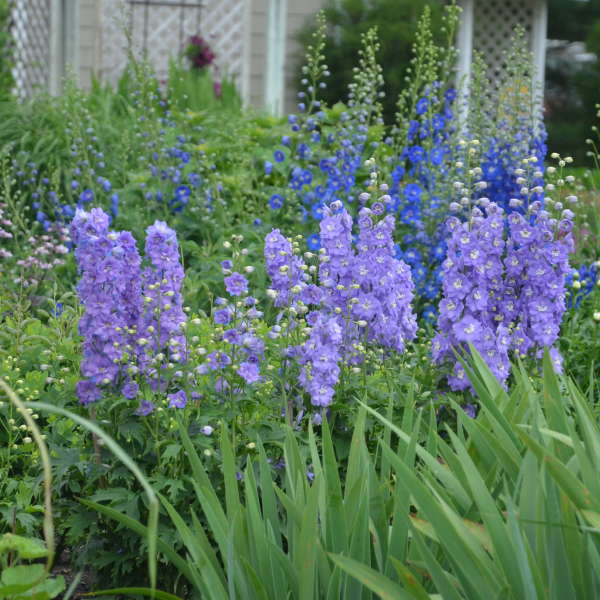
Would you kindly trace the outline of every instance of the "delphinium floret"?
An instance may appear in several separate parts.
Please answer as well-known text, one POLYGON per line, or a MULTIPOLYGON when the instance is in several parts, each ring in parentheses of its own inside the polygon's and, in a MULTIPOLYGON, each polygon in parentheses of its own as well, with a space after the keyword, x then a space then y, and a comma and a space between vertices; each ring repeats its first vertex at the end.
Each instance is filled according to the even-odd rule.
POLYGON ((196 372, 201 375, 211 375, 214 380, 214 388, 217 393, 227 395, 240 391, 243 384, 251 385, 261 381, 260 366, 264 356, 265 342, 256 330, 256 323, 264 315, 257 307, 257 300, 249 294, 249 280, 238 271, 232 269, 237 268, 249 274, 255 269, 250 265, 242 266, 247 250, 239 247, 244 237, 240 235, 233 235, 233 244, 228 241, 224 244, 227 249, 233 249, 233 260, 227 259, 221 262, 221 267, 226 291, 230 298, 220 297, 216 299, 213 314, 215 341, 219 342, 216 349, 206 355, 204 362, 197 367, 196 372))

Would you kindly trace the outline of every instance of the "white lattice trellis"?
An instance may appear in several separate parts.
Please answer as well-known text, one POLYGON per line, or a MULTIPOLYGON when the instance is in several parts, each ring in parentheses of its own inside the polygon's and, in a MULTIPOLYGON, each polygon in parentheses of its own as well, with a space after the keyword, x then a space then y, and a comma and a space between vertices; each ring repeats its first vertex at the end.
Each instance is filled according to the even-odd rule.
POLYGON ((525 30, 529 46, 532 52, 535 70, 534 78, 543 89, 547 17, 547 0, 459 0, 463 10, 458 40, 459 51, 458 74, 458 82, 468 82, 471 66, 473 49, 479 51, 490 68, 490 78, 494 83, 501 79, 504 68, 505 53, 509 47, 515 27, 520 24, 525 30))
POLYGON ((531 45, 531 35, 534 25, 535 9, 534 11, 535 0, 486 0, 475 2, 474 11, 474 25, 473 48, 483 55, 489 68, 489 76, 495 80, 501 76, 505 68, 504 62, 505 58, 505 53, 509 50, 514 30, 517 25, 523 27, 531 45))
POLYGON ((13 63, 12 73, 15 83, 15 90, 18 97, 22 99, 31 95, 37 88, 48 88, 50 75, 51 37, 51 5, 50 0, 11 0, 11 27, 13 63))
POLYGON ((242 59, 243 0, 203 0, 201 7, 189 0, 182 2, 178 0, 164 0, 157 4, 142 2, 134 3, 123 0, 104 0, 101 13, 101 73, 104 80, 115 84, 127 63, 125 28, 130 31, 134 52, 145 52, 157 73, 158 78, 164 80, 167 76, 169 59, 182 51, 191 35, 199 34, 206 38, 216 55, 216 63, 220 70, 239 77, 242 59))
POLYGON ((220 69, 239 80, 242 69, 243 35, 243 26, 244 0, 205 0, 205 5, 203 9, 201 31, 207 37, 211 46, 216 54, 216 62, 220 69))

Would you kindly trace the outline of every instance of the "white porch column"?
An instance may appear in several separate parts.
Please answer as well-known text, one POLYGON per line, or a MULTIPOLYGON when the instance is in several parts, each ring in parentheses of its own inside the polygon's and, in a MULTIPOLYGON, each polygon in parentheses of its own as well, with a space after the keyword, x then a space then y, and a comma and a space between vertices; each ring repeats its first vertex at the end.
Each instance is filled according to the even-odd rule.
POLYGON ((287 0, 269 0, 268 9, 266 70, 265 85, 265 105, 269 111, 278 116, 283 113, 284 93, 284 81, 285 75, 284 68, 285 64, 287 21, 287 0))
POLYGON ((534 11, 531 35, 531 47, 535 71, 534 76, 534 80, 537 85, 542 96, 544 91, 547 29, 547 22, 548 18, 547 11, 547 4, 546 0, 536 0, 534 7, 534 11))
POLYGON ((54 95, 59 94, 62 89, 62 81, 68 69, 77 77, 79 65, 79 35, 80 19, 79 0, 50 0, 49 78, 48 83, 50 93, 54 95))
POLYGON ((63 33, 62 18, 62 0, 51 0, 50 5, 50 29, 49 52, 49 79, 48 83, 50 94, 57 95, 60 91, 60 83, 63 76, 64 68, 63 43, 62 42, 63 33))
POLYGON ((468 110, 468 99, 473 49, 474 11, 474 2, 477 0, 460 0, 459 3, 462 9, 457 39, 458 53, 456 81, 456 85, 459 95, 459 115, 460 121, 464 124, 466 121, 468 110))

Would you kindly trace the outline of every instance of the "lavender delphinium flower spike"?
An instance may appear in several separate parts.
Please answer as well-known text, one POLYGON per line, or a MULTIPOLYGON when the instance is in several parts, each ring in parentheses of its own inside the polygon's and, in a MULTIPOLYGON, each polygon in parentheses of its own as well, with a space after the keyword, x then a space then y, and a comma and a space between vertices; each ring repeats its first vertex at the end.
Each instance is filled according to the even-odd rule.
POLYGON ((145 346, 145 356, 166 351, 170 359, 177 362, 186 359, 186 345, 183 328, 187 318, 184 311, 181 289, 184 276, 184 271, 180 261, 179 248, 176 233, 163 222, 158 221, 148 228, 145 249, 147 258, 152 264, 143 271, 145 308, 144 317, 144 329, 141 333, 143 339, 149 339, 150 343, 145 346))
POLYGON ((499 305, 505 292, 503 276, 502 257, 504 247, 502 210, 491 205, 485 218, 478 210, 470 223, 461 223, 455 216, 449 219, 447 225, 449 233, 447 258, 444 262, 443 293, 438 320, 438 331, 432 343, 433 362, 440 363, 448 360, 454 363, 454 370, 448 381, 452 389, 461 390, 471 386, 462 365, 456 360, 454 352, 463 349, 470 343, 480 352, 500 381, 504 382, 508 375, 508 356, 509 340, 499 305))
POLYGON ((392 235, 395 225, 395 217, 388 215, 374 225, 372 210, 363 207, 359 214, 358 224, 360 229, 357 256, 353 266, 354 284, 359 286, 356 301, 352 305, 352 315, 359 320, 366 321, 368 339, 400 353, 404 351, 406 342, 413 339, 416 335, 417 325, 411 304, 413 297, 414 286, 409 267, 401 260, 394 258, 395 249, 392 235))
POLYGON ((325 290, 325 303, 333 310, 337 309, 345 314, 348 309, 348 301, 351 292, 350 287, 353 282, 353 271, 354 251, 352 245, 352 218, 347 211, 343 209, 341 201, 336 201, 324 209, 325 215, 320 224, 320 235, 322 247, 324 253, 319 270, 319 278, 320 284, 325 290))
POLYGON ((404 351, 406 342, 415 338, 417 326, 411 304, 414 288, 409 267, 402 261, 394 257, 395 249, 392 237, 395 222, 392 216, 380 217, 382 210, 363 208, 358 219, 360 233, 357 254, 352 245, 352 218, 337 200, 326 208, 321 225, 321 236, 323 247, 319 272, 319 287, 312 285, 305 289, 311 291, 309 303, 320 307, 307 315, 307 322, 311 327, 308 340, 298 348, 299 363, 303 366, 299 382, 309 394, 313 405, 326 406, 331 403, 340 372, 340 360, 356 365, 364 361, 363 351, 358 352, 357 341, 362 340, 400 352, 404 351))
POLYGON ((569 272, 569 255, 573 250, 574 243, 571 232, 573 227, 571 211, 564 211, 561 220, 551 219, 544 210, 536 210, 532 224, 519 214, 513 212, 509 217, 510 235, 506 263, 510 274, 509 285, 517 286, 519 299, 518 312, 512 338, 513 347, 524 356, 531 350, 536 350, 536 356, 540 358, 544 347, 549 347, 554 366, 560 373, 562 361, 557 349, 553 348, 558 338, 562 317, 566 308, 566 279, 569 272))
POLYGON ((273 292, 275 306, 280 307, 289 305, 291 301, 292 289, 299 285, 300 290, 306 286, 302 259, 294 254, 291 242, 282 235, 279 229, 275 229, 266 236, 264 252, 266 269, 271 281, 271 288, 273 292))
POLYGON ((454 352, 472 344, 487 362, 489 368, 500 381, 505 383, 509 374, 509 351, 513 350, 523 357, 531 354, 539 359, 547 346, 556 369, 561 370, 561 358, 555 345, 565 307, 565 283, 569 268, 568 257, 573 248, 571 211, 563 211, 562 219, 553 219, 541 207, 541 202, 533 201, 527 217, 517 211, 505 216, 501 208, 492 202, 485 205, 486 215, 477 208, 472 209, 469 222, 461 223, 456 217, 447 221, 451 233, 448 243, 448 255, 444 265, 443 296, 438 321, 438 332, 433 341, 433 362, 454 361, 454 374, 448 378, 449 385, 456 390, 471 387, 463 368, 454 358, 454 352))
POLYGON ((313 323, 309 337, 299 350, 299 362, 302 366, 300 378, 300 383, 310 395, 312 404, 316 406, 328 406, 332 401, 334 393, 334 388, 338 381, 340 370, 339 363, 341 359, 343 338, 343 330, 338 318, 321 313, 316 315, 316 321, 313 323))
POLYGON ((86 379, 78 383, 77 390, 81 403, 87 403, 99 400, 102 394, 99 386, 116 385, 126 366, 124 362, 125 355, 129 356, 139 325, 141 311, 140 258, 131 234, 127 232, 115 233, 108 230, 109 217, 100 209, 93 209, 89 213, 81 210, 77 211, 71 227, 71 232, 76 248, 75 253, 81 275, 78 287, 79 298, 85 309, 79 327, 84 340, 81 370, 86 379))

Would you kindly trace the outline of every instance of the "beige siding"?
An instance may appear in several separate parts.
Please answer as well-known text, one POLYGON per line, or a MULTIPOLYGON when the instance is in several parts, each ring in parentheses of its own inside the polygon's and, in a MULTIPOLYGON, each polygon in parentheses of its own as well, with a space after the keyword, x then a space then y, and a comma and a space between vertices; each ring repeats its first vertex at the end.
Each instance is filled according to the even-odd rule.
POLYGON ((250 23, 249 48, 244 50, 249 53, 248 63, 250 71, 249 80, 248 100, 251 105, 261 108, 264 104, 265 96, 264 92, 265 84, 266 63, 267 51, 267 35, 266 37, 268 19, 267 14, 268 0, 248 0, 251 4, 251 8, 249 12, 250 18, 250 23))
MULTIPOLYGON (((240 0, 246 7, 244 14, 244 54, 242 58, 245 99, 248 103, 258 107, 263 107, 265 102, 265 94, 267 55, 268 0, 240 0)), ((106 59, 103 54, 107 51, 100 42, 104 42, 104 28, 108 29, 108 23, 104 23, 107 2, 116 11, 117 0, 79 0, 79 22, 77 46, 79 78, 83 87, 89 87, 93 74, 98 74, 106 59)), ((298 32, 323 4, 324 0, 287 0, 287 11, 285 61, 284 105, 286 111, 293 110, 296 103, 296 76, 298 64, 302 59, 296 37, 298 32)), ((206 7, 223 0, 206 0, 206 7)))
MULTIPOLYGON (((247 39, 249 47, 244 50, 250 53, 246 63, 250 71, 249 76, 249 91, 247 100, 254 106, 263 107, 265 100, 265 93, 267 57, 268 0, 247 0, 250 4, 248 22, 244 24, 251 29, 247 39)), ((307 21, 311 19, 323 4, 323 0, 287 0, 287 21, 286 25, 284 103, 285 111, 293 111, 296 104, 296 77, 298 63, 303 58, 299 55, 301 51, 296 40, 297 33, 307 21)))
POLYGON ((78 68, 80 83, 83 88, 89 88, 93 74, 98 72, 99 58, 98 54, 99 16, 98 10, 99 0, 80 0, 79 7, 79 42, 78 47, 79 53, 79 63, 78 68))

